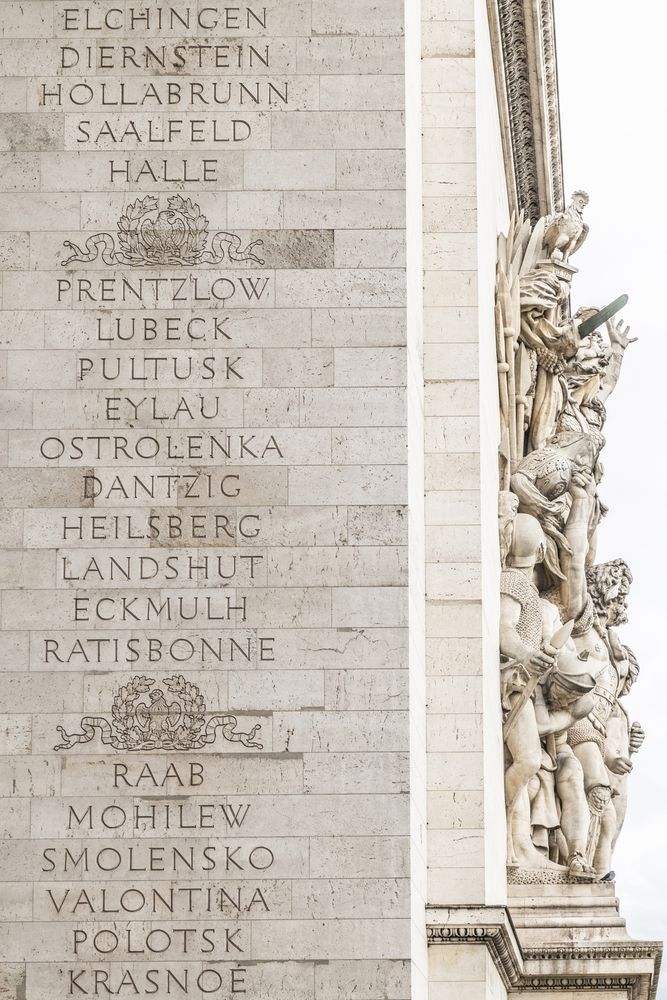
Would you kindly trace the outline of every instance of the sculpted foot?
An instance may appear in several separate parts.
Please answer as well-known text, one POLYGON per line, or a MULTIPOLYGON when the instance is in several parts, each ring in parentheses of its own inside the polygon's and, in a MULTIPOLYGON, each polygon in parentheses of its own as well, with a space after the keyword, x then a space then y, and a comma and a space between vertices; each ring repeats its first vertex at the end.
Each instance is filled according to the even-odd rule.
POLYGON ((574 852, 568 860, 569 874, 574 878, 589 882, 599 880, 599 876, 591 865, 586 860, 583 854, 579 852, 574 852))
POLYGON ((531 844, 515 845, 514 855, 516 863, 523 868, 546 870, 564 871, 563 866, 557 864, 549 859, 531 844))

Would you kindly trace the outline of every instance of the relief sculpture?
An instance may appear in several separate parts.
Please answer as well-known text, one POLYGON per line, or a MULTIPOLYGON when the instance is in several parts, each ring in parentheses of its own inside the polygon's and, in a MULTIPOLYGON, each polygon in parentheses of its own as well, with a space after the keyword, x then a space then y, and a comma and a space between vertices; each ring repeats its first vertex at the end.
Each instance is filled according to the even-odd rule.
POLYGON ((596 556, 598 527, 607 510, 600 496, 606 403, 618 381, 625 350, 634 340, 617 316, 628 300, 624 295, 602 309, 571 309, 572 284, 577 270, 569 261, 589 234, 583 215, 589 196, 578 190, 566 210, 532 224, 521 217, 512 219, 508 234, 500 237, 497 274, 496 325, 501 423, 499 525, 501 561, 500 677, 503 714, 508 869, 510 882, 613 880, 612 855, 625 818, 628 776, 645 736, 640 725, 630 721, 623 701, 640 671, 635 657, 618 632, 624 624, 632 574, 623 559, 600 563, 596 556))

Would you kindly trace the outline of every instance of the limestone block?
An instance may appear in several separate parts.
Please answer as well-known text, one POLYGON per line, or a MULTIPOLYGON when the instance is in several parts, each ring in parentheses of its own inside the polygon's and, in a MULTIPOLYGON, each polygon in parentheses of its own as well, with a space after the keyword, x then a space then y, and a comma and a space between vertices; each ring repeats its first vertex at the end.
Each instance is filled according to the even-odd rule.
MULTIPOLYGON (((445 13, 440 13, 441 20, 430 20, 428 32, 423 37, 422 48, 423 55, 427 58, 433 58, 470 57, 474 55, 475 43, 474 20, 450 20, 445 13)), ((472 4, 469 11, 472 13, 472 4)))
POLYGON ((320 106, 322 110, 383 110, 401 110, 404 105, 404 79, 401 75, 375 74, 366 76, 358 75, 322 76, 320 84, 320 106))
MULTIPOLYGON (((44 318, 42 313, 27 311, 21 312, 8 309, 0 312, 0 344, 5 348, 40 349, 44 344, 44 318)), ((16 234, 9 234, 10 239, 16 234)))
POLYGON ((299 420, 299 406, 300 396, 298 388, 249 389, 244 391, 243 404, 245 418, 255 426, 270 426, 281 427, 298 426, 299 420))
MULTIPOLYGON (((463 453, 447 453, 439 452, 426 455, 425 460, 425 478, 428 490, 437 491, 468 492, 474 490, 479 480, 480 460, 479 454, 475 452, 463 453)), ((443 521, 443 527, 447 527, 457 524, 455 519, 449 524, 443 521)), ((475 516, 470 523, 475 523, 479 520, 475 516)))
POLYGON ((352 349, 340 348, 334 352, 335 370, 335 385, 340 386, 400 386, 405 385, 407 366, 405 350, 390 348, 356 348, 352 349))
MULTIPOLYGON (((2 793, 8 800, 19 796, 27 802, 30 797, 49 797, 58 795, 60 787, 60 763, 52 758, 17 755, 0 763, 0 786, 2 793)), ((29 831, 24 835, 29 837, 29 831)))
POLYGON ((390 36, 374 37, 372 35, 352 36, 345 34, 341 36, 329 35, 315 35, 297 40, 297 56, 300 73, 336 74, 377 73, 400 74, 404 72, 403 38, 390 36))
POLYGON ((403 671, 387 671, 343 669, 336 671, 328 671, 326 675, 325 698, 325 708, 337 711, 367 710, 383 708, 394 711, 408 709, 408 692, 407 681, 403 671))
MULTIPOLYGON (((458 524, 467 525, 479 524, 480 519, 479 496, 473 491, 449 489, 440 491, 434 490, 428 495, 426 505, 426 516, 427 526, 438 525, 454 525, 458 524)), ((445 485, 451 485, 448 481, 445 485)))
POLYGON ((402 142, 402 115, 396 111, 384 113, 381 117, 376 112, 353 111, 315 113, 301 112, 282 112, 273 126, 273 149, 335 149, 340 147, 350 149, 400 149, 402 142))
POLYGON ((320 469, 316 480, 305 470, 298 469, 290 470, 289 483, 289 492, 290 502, 294 504, 304 503, 309 504, 349 503, 394 504, 403 502, 405 495, 405 471, 395 466, 366 465, 364 466, 337 466, 320 469))
POLYGON ((277 751, 288 750, 293 753, 322 752, 335 752, 406 751, 409 739, 404 731, 406 715, 400 712, 329 712, 324 713, 302 711, 298 713, 274 713, 274 747, 277 751))
POLYGON ((401 426, 404 418, 404 393, 398 388, 368 388, 363 391, 353 388, 338 387, 331 389, 306 389, 301 394, 301 417, 303 425, 315 427, 324 425, 333 406, 341 410, 341 425, 360 426, 401 426))
POLYGON ((427 21, 438 21, 449 22, 463 20, 473 20, 475 7, 474 0, 424 0, 422 11, 422 20, 427 21))
POLYGON ((399 793, 408 791, 408 779, 409 759, 407 755, 395 753, 320 753, 315 752, 304 754, 304 788, 307 793, 320 794, 327 792, 345 793, 392 792, 399 793))
POLYGON ((402 190, 405 183, 405 155, 401 150, 389 149, 368 150, 352 148, 340 150, 336 156, 336 185, 338 189, 395 189, 402 190))
MULTIPOLYGON (((440 128, 475 126, 477 119, 475 96, 473 92, 454 93, 438 90, 423 94, 423 126, 431 129, 440 128)), ((444 191, 440 194, 453 194, 458 193, 471 196, 475 194, 477 189, 476 164, 473 157, 473 161, 463 165, 459 164, 459 168, 465 167, 465 174, 472 182, 472 190, 466 192, 444 191)), ((443 61, 439 59, 438 64, 443 61)))
POLYGON ((403 192, 385 191, 348 191, 340 192, 318 191, 291 191, 284 194, 284 224, 293 228, 317 228, 322 227, 340 229, 384 229, 401 228, 405 221, 403 192))
POLYGON ((0 715, 0 753, 5 754, 13 754, 26 753, 30 751, 32 734, 31 715, 13 713, 0 715))
POLYGON ((369 267, 373 266, 398 267, 405 265, 405 237, 401 231, 375 230, 364 230, 348 231, 342 230, 335 233, 335 262, 337 267, 369 267))
POLYGON ((27 84, 26 80, 14 77, 0 77, 0 103, 6 113, 22 112, 27 110, 27 84))
POLYGON ((370 507, 364 506, 356 507, 348 507, 348 541, 352 544, 363 541, 367 544, 382 544, 393 545, 406 544, 407 538, 407 512, 405 507, 394 507, 380 506, 370 507))
POLYGON ((13 883, 3 883, 0 887, 0 905, 2 909, 3 919, 17 922, 30 921, 33 915, 32 894, 31 887, 25 882, 17 882, 13 883))
MULTIPOLYGON (((24 113, 0 113, 0 151, 39 151, 56 150, 62 148, 64 139, 65 120, 63 115, 55 114, 48 119, 36 114, 24 113)), ((51 216, 54 222, 77 218, 72 204, 77 204, 73 198, 71 204, 62 204, 60 211, 54 204, 54 200, 34 194, 22 203, 31 211, 31 222, 38 217, 40 204, 51 212, 51 216)), ((12 213, 10 203, 5 199, 0 199, 0 203, 3 207, 3 229, 12 228, 9 224, 10 219, 23 217, 25 225, 26 216, 16 210, 12 213)), ((10 53, 18 47, 16 42, 6 43, 0 43, 0 51, 7 62, 11 57, 10 53)), ((35 52, 34 44, 30 43, 29 47, 35 52)))
POLYGON ((331 0, 313 0, 313 34, 376 35, 401 35, 403 30, 403 7, 402 0, 387 0, 380 8, 375 0, 331 0))
POLYGON ((477 639, 482 635, 482 625, 481 602, 435 601, 428 601, 426 615, 429 635, 438 638, 466 638, 477 639))
POLYGON ((477 233, 477 223, 476 201, 474 197, 444 195, 436 197, 428 197, 424 199, 424 233, 447 232, 477 233))
POLYGON ((18 192, 34 190, 40 186, 40 168, 34 157, 27 154, 11 153, 0 153, 0 189, 4 192, 18 192))
POLYGON ((332 624, 343 626, 372 626, 407 625, 407 611, 405 603, 405 587, 372 587, 368 586, 363 588, 345 587, 336 588, 332 594, 332 624))
POLYGON ((319 189, 324 190, 335 187, 336 173, 336 153, 332 150, 315 150, 309 151, 249 151, 244 154, 244 181, 247 188, 257 191, 266 189, 295 190, 319 189))
POLYGON ((263 386, 327 386, 333 384, 334 372, 334 355, 331 349, 289 350, 282 348, 278 350, 263 350, 263 386))
POLYGON ((482 645, 480 639, 460 638, 432 638, 426 644, 427 675, 472 676, 477 676, 481 675, 482 651, 482 645))
POLYGON ((326 959, 347 958, 398 958, 404 953, 409 936, 409 920, 384 920, 381 924, 373 920, 352 919, 346 920, 291 921, 289 929, 283 923, 278 926, 266 921, 253 928, 253 958, 304 959, 308 957, 316 944, 319 954, 326 959))
POLYGON ((427 699, 429 708, 436 716, 449 714, 453 715, 467 713, 481 713, 483 704, 483 695, 481 678, 464 676, 447 676, 437 675, 427 678, 427 699))
POLYGON ((343 627, 336 629, 281 630, 276 632, 274 651, 275 658, 282 668, 301 669, 316 664, 322 669, 336 669, 342 662, 353 661, 358 669, 391 669, 404 670, 407 666, 407 639, 405 630, 398 628, 374 628, 370 629, 343 627))
POLYGON ((477 301, 477 274, 473 271, 429 271, 425 274, 424 285, 424 300, 426 308, 450 305, 466 307, 473 307, 477 301))
POLYGON ((407 436, 404 428, 378 428, 358 427, 334 432, 332 439, 332 462, 351 465, 363 462, 369 454, 382 454, 385 461, 399 465, 404 462, 407 450, 407 436))
POLYGON ((0 637, 0 654, 2 658, 2 670, 12 672, 27 669, 28 663, 30 636, 25 632, 18 632, 7 630, 0 637))
POLYGON ((230 672, 228 676, 229 692, 229 706, 231 711, 257 710, 276 711, 280 710, 287 711, 304 707, 311 708, 324 705, 324 678, 321 671, 273 671, 252 671, 230 672))
POLYGON ((409 994, 409 963, 398 961, 330 961, 315 968, 315 995, 318 1000, 342 1000, 352 993, 367 1000, 400 1000, 409 994))
POLYGON ((466 380, 453 380, 426 385, 424 403, 426 416, 440 417, 465 416, 478 415, 480 406, 479 393, 479 386, 474 382, 466 380))
POLYGON ((349 878, 376 878, 381 871, 385 877, 401 878, 407 875, 409 863, 405 841, 400 838, 384 837, 350 837, 341 836, 333 838, 312 838, 310 842, 311 870, 311 877, 318 878, 335 877, 338 872, 344 871, 349 878))
MULTIPOLYGON (((436 198, 442 196, 452 196, 475 197, 477 182, 475 164, 469 163, 430 163, 423 166, 423 184, 425 197, 436 198)), ((446 119, 453 114, 456 121, 463 117, 463 113, 458 110, 452 112, 448 106, 440 107, 433 97, 429 104, 428 122, 433 126, 442 123, 443 127, 447 125, 446 119)))
POLYGON ((476 342, 478 334, 478 317, 476 308, 458 307, 432 307, 424 310, 424 331, 425 343, 434 344, 446 343, 457 344, 468 344, 476 342))
POLYGON ((457 751, 462 752, 483 751, 483 735, 479 714, 471 714, 457 715, 452 713, 456 710, 452 708, 449 712, 441 715, 429 714, 427 721, 427 751, 435 753, 457 751))
POLYGON ((78 229, 80 210, 78 195, 62 195, 57 197, 47 194, 17 192, 10 195, 4 193, 0 195, 0 216, 3 230, 14 230, 22 228, 28 228, 34 231, 58 229, 78 229))
POLYGON ((313 310, 313 346, 358 347, 401 346, 405 344, 406 337, 404 312, 400 309, 379 307, 372 310, 353 308, 345 309, 337 308, 313 310))
POLYGON ((313 879, 295 883, 295 891, 293 899, 293 914, 295 918, 329 919, 362 918, 390 918, 401 914, 407 901, 408 885, 406 879, 313 879))
POLYGON ((12 391, 6 391, 0 390, 0 428, 5 429, 30 427, 32 419, 33 400, 31 394, 12 391))
POLYGON ((432 791, 429 796, 429 805, 428 822, 429 828, 434 830, 454 828, 470 830, 477 829, 483 829, 484 821, 484 807, 482 791, 446 791, 432 791))

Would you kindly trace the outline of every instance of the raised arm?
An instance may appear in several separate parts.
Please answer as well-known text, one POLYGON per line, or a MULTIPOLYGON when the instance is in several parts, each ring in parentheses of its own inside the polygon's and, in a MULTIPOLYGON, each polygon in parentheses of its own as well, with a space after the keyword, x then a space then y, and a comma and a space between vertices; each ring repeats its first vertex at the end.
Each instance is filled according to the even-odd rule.
POLYGON ((562 558, 563 568, 566 578, 561 587, 561 596, 566 619, 578 619, 586 608, 588 597, 586 578, 586 565, 589 546, 589 533, 590 519, 595 496, 595 482, 591 473, 586 470, 577 470, 573 474, 570 492, 573 501, 564 532, 571 551, 562 558))
POLYGON ((603 404, 608 399, 618 383, 625 351, 629 344, 636 342, 637 338, 630 338, 630 328, 624 325, 622 321, 616 323, 608 320, 607 327, 610 342, 610 346, 607 351, 608 367, 605 373, 601 389, 598 394, 598 398, 603 404))

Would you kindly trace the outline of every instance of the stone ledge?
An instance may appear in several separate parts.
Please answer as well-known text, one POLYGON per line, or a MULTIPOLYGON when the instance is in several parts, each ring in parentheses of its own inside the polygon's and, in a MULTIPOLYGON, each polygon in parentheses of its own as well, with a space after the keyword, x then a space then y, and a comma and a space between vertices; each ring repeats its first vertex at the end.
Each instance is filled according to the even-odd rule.
POLYGON ((562 992, 579 991, 604 994, 612 991, 623 992, 629 1000, 655 1000, 662 955, 662 943, 634 941, 628 937, 624 940, 592 942, 554 942, 546 940, 541 944, 522 945, 509 908, 502 906, 449 906, 427 908, 427 940, 430 947, 457 944, 482 945, 486 947, 495 966, 508 991, 515 993, 538 991, 562 992))

